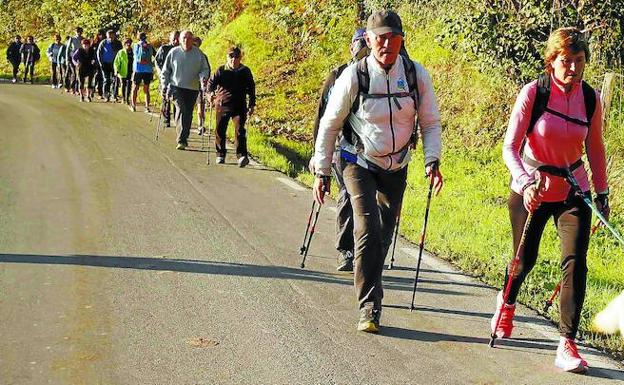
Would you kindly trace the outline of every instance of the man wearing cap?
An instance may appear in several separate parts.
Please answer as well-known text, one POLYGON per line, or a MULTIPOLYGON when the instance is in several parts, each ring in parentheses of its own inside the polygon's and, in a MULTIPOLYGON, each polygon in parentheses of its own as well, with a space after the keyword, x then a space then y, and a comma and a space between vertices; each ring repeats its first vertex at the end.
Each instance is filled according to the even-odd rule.
POLYGON ((230 47, 227 53, 227 62, 216 71, 209 81, 208 91, 211 95, 211 103, 215 104, 216 122, 215 142, 217 155, 216 159, 218 164, 225 164, 226 150, 226 132, 229 119, 233 121, 235 132, 235 144, 239 167, 245 167, 249 162, 247 149, 245 123, 247 117, 253 114, 256 102, 255 84, 251 70, 241 63, 242 53, 239 47, 230 47), (249 100, 247 104, 247 96, 249 96, 249 100))
POLYGON ((351 132, 344 132, 340 144, 340 152, 344 182, 352 204, 354 227, 354 278, 360 313, 357 329, 366 332, 378 332, 380 326, 381 304, 383 296, 382 275, 385 257, 390 246, 397 213, 406 186, 407 166, 410 159, 409 148, 414 144, 417 116, 423 142, 426 174, 432 178, 437 195, 444 183, 438 167, 441 153, 441 129, 439 112, 430 77, 421 65, 399 55, 403 42, 404 34, 400 17, 394 11, 378 11, 369 16, 365 36, 366 43, 371 50, 370 55, 345 69, 335 83, 319 126, 314 155, 316 175, 313 191, 315 199, 322 204, 329 189, 329 178, 336 139, 347 119, 351 132), (415 89, 409 89, 408 68, 415 73, 415 89), (363 79, 368 79, 368 90, 364 91, 363 79))
MULTIPOLYGON (((338 135, 336 143, 336 151, 334 154, 332 162, 332 173, 335 179, 339 189, 337 204, 336 219, 336 248, 339 252, 337 270, 340 271, 353 271, 353 249, 354 245, 353 238, 353 227, 352 210, 349 195, 345 187, 343 182, 339 143, 341 135, 338 135)), ((366 44, 364 37, 365 29, 361 28, 355 31, 349 48, 352 59, 348 62, 332 70, 325 81, 320 98, 318 103, 317 114, 313 130, 313 140, 316 141, 320 122, 326 108, 330 93, 337 79, 348 65, 356 62, 369 54, 369 50, 366 44)), ((310 170, 314 175, 314 156, 310 161, 310 170)))
POLYGON ((205 56, 198 48, 193 45, 193 34, 189 31, 183 31, 180 35, 180 45, 172 49, 166 57, 161 75, 162 86, 166 97, 172 97, 176 108, 175 120, 177 131, 177 149, 182 150, 187 149, 194 108, 200 90, 205 84, 210 75, 210 68, 205 56))

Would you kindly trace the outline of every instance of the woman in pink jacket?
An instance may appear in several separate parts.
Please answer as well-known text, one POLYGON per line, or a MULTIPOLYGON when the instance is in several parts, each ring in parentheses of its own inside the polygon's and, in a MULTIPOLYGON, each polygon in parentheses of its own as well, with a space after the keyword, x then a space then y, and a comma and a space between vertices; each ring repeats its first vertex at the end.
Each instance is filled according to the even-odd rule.
POLYGON ((562 28, 553 32, 549 38, 545 54, 545 74, 542 82, 534 81, 524 86, 517 98, 512 112, 503 147, 503 157, 512 177, 508 206, 512 226, 514 251, 518 248, 529 210, 533 213, 518 267, 511 281, 509 297, 503 307, 503 292, 499 293, 496 313, 492 320, 492 332, 501 338, 511 336, 516 299, 522 283, 535 264, 543 230, 549 218, 553 218, 560 240, 562 281, 560 303, 560 341, 554 365, 565 371, 585 372, 589 365, 579 355, 575 342, 585 295, 587 270, 586 258, 591 228, 591 211, 580 197, 576 196, 564 178, 536 171, 540 164, 570 169, 585 193, 590 194, 589 178, 581 157, 586 152, 594 188, 597 193, 596 205, 607 217, 609 212, 605 152, 602 134, 602 112, 598 92, 582 82, 585 64, 589 61, 589 48, 580 31, 575 28, 562 28), (534 105, 540 89, 547 101, 541 115, 534 113, 534 105), (503 313, 497 329, 496 322, 499 311, 503 313), (531 118, 539 116, 533 123, 531 118))

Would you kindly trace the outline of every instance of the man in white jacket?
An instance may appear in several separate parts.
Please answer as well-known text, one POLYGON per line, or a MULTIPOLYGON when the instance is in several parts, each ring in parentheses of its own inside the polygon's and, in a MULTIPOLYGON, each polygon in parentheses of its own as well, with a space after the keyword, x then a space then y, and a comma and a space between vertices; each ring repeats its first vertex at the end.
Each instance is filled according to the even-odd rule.
POLYGON ((368 18, 365 39, 372 53, 362 60, 347 67, 336 81, 320 124, 314 154, 316 177, 313 191, 316 201, 323 204, 325 192, 329 192, 332 158, 336 138, 348 118, 351 133, 344 133, 340 145, 344 180, 353 209, 355 252, 354 278, 360 313, 358 331, 378 332, 383 291, 381 278, 386 254, 391 243, 393 229, 406 185, 407 166, 410 159, 409 148, 415 145, 415 131, 418 118, 425 156, 425 172, 433 180, 436 193, 442 188, 443 179, 438 166, 441 153, 441 129, 439 112, 430 77, 422 65, 400 56, 404 34, 400 17, 394 11, 377 11, 368 18), (414 79, 415 89, 409 89, 410 79, 414 79))

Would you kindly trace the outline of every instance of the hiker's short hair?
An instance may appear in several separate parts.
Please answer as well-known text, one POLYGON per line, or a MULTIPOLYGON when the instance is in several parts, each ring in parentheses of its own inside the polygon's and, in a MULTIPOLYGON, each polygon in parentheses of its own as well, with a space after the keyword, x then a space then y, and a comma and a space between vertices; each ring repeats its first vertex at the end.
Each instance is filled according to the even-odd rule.
POLYGON ((109 34, 113 34, 116 32, 112 29, 110 29, 106 31, 107 36, 109 34))
POLYGON ((79 27, 76 27, 75 31, 78 33, 83 33, 83 28, 78 26, 79 27))
POLYGON ((242 57, 242 53, 240 48, 236 46, 232 46, 228 49, 227 54, 228 56, 237 57, 242 57))
POLYGON ((85 44, 90 45, 90 43, 91 43, 89 39, 83 39, 81 42, 81 44, 85 44))
POLYGON ((15 36, 16 39, 20 39, 20 41, 22 37, 18 34, 16 35, 15 36))
POLYGON ((147 38, 147 34, 144 32, 139 32, 138 35, 138 39, 141 40, 146 40, 147 38))
POLYGON ((560 28, 552 32, 548 40, 544 55, 545 70, 549 73, 552 71, 551 65, 559 55, 569 53, 576 54, 582 51, 585 52, 586 61, 589 62, 590 58, 590 53, 588 44, 582 32, 578 28, 572 27, 567 27, 563 28, 560 28))
POLYGON ((124 41, 124 44, 132 44, 132 39, 128 38, 127 37, 124 41))
POLYGON ((55 40, 58 39, 60 40, 61 39, 61 35, 57 33, 54 35, 54 38, 55 40))

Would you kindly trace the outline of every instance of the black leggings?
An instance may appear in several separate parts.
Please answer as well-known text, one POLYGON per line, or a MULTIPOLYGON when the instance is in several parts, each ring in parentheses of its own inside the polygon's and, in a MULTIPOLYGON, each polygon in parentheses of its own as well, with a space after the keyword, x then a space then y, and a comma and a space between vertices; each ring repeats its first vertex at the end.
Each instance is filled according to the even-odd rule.
MULTIPOLYGON (((560 294, 560 307, 561 319, 559 329, 561 335, 570 338, 575 338, 578 329, 586 288, 587 266, 586 258, 589 242, 592 212, 580 197, 573 196, 562 202, 543 202, 534 213, 526 235, 524 249, 520 256, 520 263, 512 280, 510 292, 507 304, 515 303, 520 288, 524 280, 536 263, 542 234, 548 220, 553 217, 560 241, 561 251, 561 260, 562 282, 560 294)), ((524 207, 522 196, 512 191, 508 203, 509 212, 513 234, 513 248, 517 251, 528 213, 524 207)))

